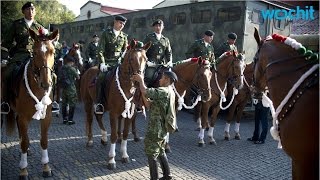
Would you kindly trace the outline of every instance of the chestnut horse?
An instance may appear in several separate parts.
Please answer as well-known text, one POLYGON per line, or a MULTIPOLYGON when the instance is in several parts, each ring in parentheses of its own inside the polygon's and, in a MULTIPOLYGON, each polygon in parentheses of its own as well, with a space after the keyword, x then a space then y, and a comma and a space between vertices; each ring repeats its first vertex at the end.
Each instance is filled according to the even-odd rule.
POLYGON ((49 162, 47 147, 48 149, 48 130, 51 123, 52 114, 51 111, 51 101, 52 95, 51 91, 53 82, 52 78, 53 72, 55 50, 51 40, 55 39, 59 32, 56 29, 50 36, 41 35, 37 35, 33 30, 29 29, 30 36, 34 41, 33 51, 34 55, 33 59, 28 61, 24 68, 23 76, 17 79, 16 83, 13 88, 17 89, 17 96, 9 100, 11 110, 8 115, 7 121, 7 126, 9 134, 13 132, 16 123, 18 124, 18 128, 21 148, 20 173, 20 179, 28 179, 27 163, 27 152, 29 145, 28 130, 28 126, 32 119, 40 120, 41 128, 41 137, 40 142, 42 150, 41 151, 42 157, 41 162, 43 165, 43 176, 46 177, 51 176, 51 169, 48 164, 49 162))
POLYGON ((266 38, 266 40, 262 40, 256 28, 254 36, 258 45, 258 50, 255 57, 254 86, 257 93, 261 93, 267 85, 270 95, 270 100, 264 94, 262 101, 265 105, 269 105, 273 116, 273 126, 270 131, 274 139, 279 140, 284 150, 292 158, 292 175, 293 179, 319 179, 319 86, 319 61, 317 53, 313 54, 311 50, 306 52, 302 45, 289 37, 285 37, 275 34, 266 38))
MULTIPOLYGON (((240 128, 240 122, 243 112, 244 109, 248 102, 251 98, 251 88, 254 68, 253 67, 254 62, 246 65, 246 67, 244 71, 244 84, 243 88, 239 89, 238 94, 235 96, 233 101, 230 107, 229 107, 226 119, 225 132, 224 130, 225 136, 225 140, 230 140, 230 135, 229 131, 231 122, 235 117, 235 130, 234 128, 235 133, 235 137, 236 141, 241 139, 239 128, 240 128)), ((235 86, 229 86, 228 84, 228 97, 231 93, 232 96, 233 88, 235 86)))
MULTIPOLYGON (((136 114, 135 106, 131 101, 136 88, 133 81, 129 80, 131 76, 136 73, 143 73, 144 71, 147 59, 146 54, 146 50, 151 46, 150 42, 141 47, 135 44, 133 39, 130 44, 130 49, 125 54, 123 63, 116 68, 116 75, 111 78, 108 94, 107 93, 107 87, 105 92, 107 101, 104 103, 105 111, 109 111, 110 124, 111 128, 111 145, 109 153, 108 168, 112 169, 116 168, 115 156, 117 152, 115 152, 117 136, 117 127, 118 121, 121 121, 124 117, 125 123, 123 133, 123 138, 121 144, 122 162, 129 162, 129 157, 127 153, 127 138, 132 119, 135 118, 136 114)), ((93 106, 96 96, 96 87, 93 83, 93 80, 100 71, 96 65, 86 71, 82 77, 81 82, 81 95, 84 103, 86 114, 86 133, 88 137, 87 146, 91 146, 93 142, 92 126, 93 116, 93 106)), ((101 143, 106 144, 107 140, 107 133, 102 121, 102 115, 95 115, 102 133, 101 143)))
POLYGON ((234 85, 236 89, 234 88, 233 97, 237 94, 237 89, 238 89, 242 88, 243 84, 243 73, 245 68, 244 55, 232 51, 230 52, 226 52, 219 57, 220 60, 215 64, 213 70, 212 68, 213 74, 211 80, 212 96, 210 100, 206 102, 200 102, 196 107, 195 116, 199 123, 201 121, 201 126, 199 136, 198 134, 199 139, 198 143, 199 147, 203 147, 205 143, 204 140, 204 130, 209 127, 208 135, 210 144, 216 144, 215 140, 213 137, 213 132, 218 113, 220 111, 220 107, 226 109, 226 107, 222 107, 222 102, 225 102, 227 81, 228 81, 234 85), (208 113, 210 107, 212 108, 211 118, 210 125, 208 119, 208 113))

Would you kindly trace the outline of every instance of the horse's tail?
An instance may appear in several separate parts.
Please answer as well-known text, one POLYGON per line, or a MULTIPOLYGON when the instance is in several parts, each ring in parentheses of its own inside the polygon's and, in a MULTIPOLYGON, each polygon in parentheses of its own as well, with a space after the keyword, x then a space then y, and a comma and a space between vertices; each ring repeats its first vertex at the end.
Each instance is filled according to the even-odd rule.
POLYGON ((12 110, 8 113, 7 118, 6 129, 7 135, 13 135, 14 133, 16 123, 15 114, 12 110))

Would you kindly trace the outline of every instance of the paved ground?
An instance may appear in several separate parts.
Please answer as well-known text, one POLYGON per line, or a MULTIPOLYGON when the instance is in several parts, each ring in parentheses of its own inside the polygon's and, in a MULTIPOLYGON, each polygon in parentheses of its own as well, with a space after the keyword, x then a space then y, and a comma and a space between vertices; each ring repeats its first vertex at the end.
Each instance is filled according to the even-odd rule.
MULTIPOLYGON (((236 140, 224 141, 223 137, 224 121, 221 117, 215 128, 214 135, 218 144, 217 146, 207 145, 203 148, 197 147, 197 139, 198 131, 195 131, 195 123, 192 119, 192 115, 183 111, 178 113, 178 120, 180 131, 172 135, 170 141, 173 152, 168 155, 169 161, 173 177, 178 180, 186 179, 187 180, 207 179, 214 180, 231 180, 274 179, 278 180, 285 179, 291 179, 291 161, 286 155, 283 150, 277 149, 277 142, 273 140, 269 133, 265 144, 260 145, 256 145, 245 140, 252 135, 254 123, 251 116, 246 116, 241 123, 240 131, 242 136, 242 140, 236 140)), ((62 124, 62 120, 55 117, 49 132, 49 153, 50 163, 53 173, 53 177, 47 179, 117 179, 121 180, 128 179, 149 179, 149 172, 147 164, 147 159, 143 150, 143 141, 137 143, 132 140, 132 135, 128 143, 128 153, 132 162, 126 164, 121 163, 119 148, 119 144, 117 144, 117 154, 116 159, 117 165, 117 169, 113 170, 107 170, 107 160, 110 144, 104 146, 100 144, 100 131, 96 122, 94 124, 94 147, 90 148, 85 147, 86 141, 84 119, 84 114, 82 105, 78 105, 75 116, 76 124, 70 126, 62 124)), ((9 137, 5 136, 5 128, 2 129, 1 136, 1 179, 17 179, 19 172, 20 148, 17 136, 9 137)), ((34 120, 31 125, 29 134, 31 143, 30 147, 32 155, 28 157, 28 168, 30 179, 42 179, 42 172, 39 138, 40 140, 39 122, 34 120)), ((147 121, 140 115, 137 122, 140 136, 143 137, 147 121)), ((108 133, 110 133, 109 122, 107 116, 105 116, 105 123, 108 128, 108 133)), ((160 178, 161 176, 161 170, 159 169, 160 178)), ((235 126, 232 124, 230 130, 235 126)), ((233 131, 231 136, 235 137, 233 131)))

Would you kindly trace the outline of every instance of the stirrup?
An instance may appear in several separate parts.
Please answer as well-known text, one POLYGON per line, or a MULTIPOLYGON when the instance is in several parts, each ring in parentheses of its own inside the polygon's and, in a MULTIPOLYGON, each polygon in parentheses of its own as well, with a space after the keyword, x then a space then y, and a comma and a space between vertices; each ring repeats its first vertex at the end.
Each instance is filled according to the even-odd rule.
POLYGON ((94 108, 95 114, 99 114, 100 115, 104 113, 104 106, 100 103, 95 105, 94 104, 94 108))
POLYGON ((10 111, 11 110, 10 105, 6 102, 2 102, 1 105, 1 114, 8 114, 10 111), (7 110, 6 108, 4 112, 2 107, 4 106, 7 106, 7 110))
POLYGON ((52 103, 52 112, 55 113, 59 112, 60 110, 60 108, 59 104, 55 101, 53 102, 52 103))

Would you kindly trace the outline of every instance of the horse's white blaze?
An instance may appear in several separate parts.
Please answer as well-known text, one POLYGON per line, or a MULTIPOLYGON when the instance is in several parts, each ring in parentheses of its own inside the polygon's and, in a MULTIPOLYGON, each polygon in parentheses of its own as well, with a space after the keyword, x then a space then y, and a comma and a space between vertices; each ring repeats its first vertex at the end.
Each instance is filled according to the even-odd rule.
POLYGON ((81 65, 83 65, 83 58, 82 58, 80 50, 77 50, 76 52, 78 56, 80 66, 81 65))
POLYGON ((45 53, 47 52, 47 48, 45 44, 42 42, 41 43, 41 50, 44 54, 45 53))
POLYGON ((129 157, 127 153, 127 140, 122 140, 121 144, 121 148, 120 151, 122 154, 122 158, 128 158, 129 157))
POLYGON ((106 142, 107 140, 107 131, 101 130, 102 137, 101 138, 102 140, 106 142))
POLYGON ((198 134, 199 139, 203 139, 204 137, 204 133, 205 129, 201 128, 203 129, 200 129, 199 136, 198 134))
POLYGON ((224 131, 229 133, 230 127, 230 123, 226 123, 225 126, 225 127, 224 131))
POLYGON ((234 129, 236 133, 239 133, 240 123, 235 123, 235 129, 234 129))
POLYGON ((49 161, 48 153, 47 149, 45 150, 42 149, 42 153, 41 151, 42 156, 41 163, 43 164, 47 164, 49 161))
POLYGON ((209 137, 213 137, 213 133, 214 127, 209 127, 208 134, 209 137))
POLYGON ((116 156, 115 147, 116 149, 116 144, 114 143, 115 144, 111 144, 109 152, 109 157, 110 159, 108 163, 111 164, 115 164, 116 163, 114 157, 116 156))
POLYGON ((21 159, 19 165, 20 169, 22 169, 26 168, 28 164, 27 159, 27 153, 21 153, 21 159))
POLYGON ((165 142, 168 143, 169 143, 169 132, 167 132, 167 135, 165 137, 165 142))

